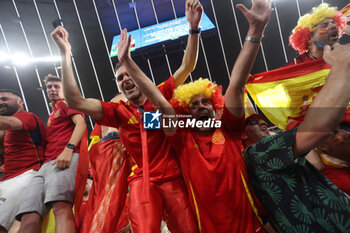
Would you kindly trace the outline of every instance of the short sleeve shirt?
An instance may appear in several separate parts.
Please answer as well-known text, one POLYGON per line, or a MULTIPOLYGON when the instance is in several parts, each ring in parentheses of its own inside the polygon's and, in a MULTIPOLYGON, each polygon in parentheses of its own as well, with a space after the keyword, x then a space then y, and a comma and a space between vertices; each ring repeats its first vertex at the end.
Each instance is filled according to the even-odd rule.
POLYGON ((29 112, 24 111, 14 114, 13 116, 20 120, 23 125, 23 130, 7 130, 5 135, 4 142, 5 152, 4 156, 5 162, 5 175, 1 180, 6 180, 14 177, 19 175, 24 172, 31 169, 38 170, 43 161, 45 145, 45 129, 43 124, 41 120, 34 114, 29 112))
MULTIPOLYGON (((47 145, 45 153, 45 162, 52 160, 57 158, 64 149, 68 143, 74 130, 75 125, 71 118, 72 117, 77 114, 83 115, 81 112, 71 109, 62 101, 59 101, 54 104, 53 110, 50 115, 48 119, 46 131, 46 137, 47 145)), ((74 152, 79 152, 79 143, 74 150, 74 152)))
MULTIPOLYGON (((129 181, 142 177, 142 148, 140 128, 142 114, 137 111, 137 107, 128 102, 120 101, 116 103, 106 102, 101 101, 103 112, 103 120, 96 120, 97 123, 103 125, 118 128, 121 140, 127 150, 133 165, 133 171, 129 179, 129 181)), ((151 130, 147 130, 147 142, 149 158, 149 167, 150 181, 166 181, 181 176, 181 172, 178 161, 174 152, 161 129, 155 129, 151 130)), ((174 81, 172 76, 157 87, 168 101, 172 98, 174 87, 174 81)), ((148 99, 144 104, 145 111, 155 111, 148 99)))
POLYGON ((242 146, 240 136, 244 118, 238 118, 231 114, 228 109, 224 108, 221 127, 211 133, 205 134, 198 133, 192 129, 177 130, 175 134, 168 136, 168 138, 180 159, 185 181, 192 193, 190 196, 192 207, 200 220, 203 232, 233 232, 237 233, 250 232, 259 232, 262 228, 253 209, 256 203, 250 202, 250 198, 254 199, 254 195, 250 190, 249 182, 242 153, 242 146))
POLYGON ((319 233, 346 232, 350 232, 350 200, 345 194, 303 157, 296 159, 293 156, 293 147, 297 128, 277 135, 267 137, 245 150, 245 158, 250 179, 256 194, 266 208, 276 225, 278 231, 283 232, 315 232, 319 233))

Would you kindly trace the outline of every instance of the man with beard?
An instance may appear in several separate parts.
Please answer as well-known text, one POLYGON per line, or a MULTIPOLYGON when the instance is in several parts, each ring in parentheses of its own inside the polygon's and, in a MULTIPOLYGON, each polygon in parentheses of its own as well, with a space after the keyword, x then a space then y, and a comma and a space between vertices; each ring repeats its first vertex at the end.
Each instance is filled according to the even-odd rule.
MULTIPOLYGON (((290 45, 299 52, 299 55, 292 61, 286 64, 285 66, 291 66, 319 59, 321 64, 323 62, 322 58, 325 45, 332 45, 339 41, 339 33, 343 30, 346 25, 346 21, 343 16, 342 12, 338 11, 336 7, 332 7, 325 3, 321 3, 318 7, 314 7, 311 12, 299 18, 298 23, 289 38, 290 45)), ((286 129, 288 130, 300 125, 305 115, 305 113, 310 104, 310 102, 306 100, 300 108, 300 113, 296 116, 290 116, 288 117, 286 129)), ((322 86, 317 86, 311 91, 318 93, 322 86)), ((349 116, 350 112, 348 110, 345 117, 349 116)), ((304 98, 301 95, 300 98, 304 98)))
POLYGON ((298 23, 296 27, 293 31, 289 39, 290 44, 293 48, 299 52, 299 56, 298 56, 291 62, 286 65, 292 65, 301 63, 306 61, 310 61, 315 59, 322 58, 323 54, 323 49, 325 45, 332 45, 338 41, 339 37, 339 33, 345 26, 345 21, 343 17, 341 12, 337 11, 336 7, 331 7, 326 3, 322 3, 317 7, 313 8, 311 13, 306 14, 298 19, 298 23))
POLYGON ((0 92, 0 136, 4 146, 4 152, 3 156, 4 160, 5 175, 0 181, 0 232, 7 232, 14 221, 19 207, 19 199, 32 178, 39 169, 42 163, 44 155, 44 137, 45 129, 43 123, 35 114, 25 111, 23 107, 24 102, 20 94, 12 90, 1 89, 0 92))
MULTIPOLYGON (((170 232, 197 232, 197 228, 189 202, 179 163, 171 146, 166 140, 163 131, 146 130, 142 129, 140 112, 152 110, 153 106, 141 89, 142 87, 134 82, 135 77, 127 72, 124 65, 116 65, 116 77, 119 88, 128 100, 115 103, 109 103, 93 99, 84 99, 81 95, 74 79, 70 54, 71 47, 68 41, 68 33, 63 27, 57 27, 52 35, 63 57, 62 68, 63 85, 69 106, 92 116, 98 124, 118 128, 121 140, 129 154, 129 159, 133 167, 132 172, 128 178, 129 188, 128 210, 133 232, 154 233, 160 232, 161 220, 166 219, 170 232)), ((186 51, 181 65, 171 78, 159 85, 159 89, 169 100, 172 96, 173 89, 183 83, 188 76, 193 70, 196 64, 198 51, 199 27, 203 9, 198 0, 186 0, 186 15, 190 30, 186 51)))
POLYGON ((129 55, 129 47, 132 39, 127 36, 126 30, 122 35, 119 44, 119 59, 126 68, 128 73, 132 75, 142 91, 157 109, 163 113, 163 121, 177 123, 178 127, 173 124, 163 124, 163 130, 179 158, 188 190, 192 208, 196 215, 201 232, 205 233, 226 232, 224 233, 264 232, 262 222, 258 215, 257 205, 254 201, 254 195, 250 190, 249 180, 241 150, 241 133, 244 120, 244 86, 254 62, 258 51, 263 32, 271 14, 271 2, 263 0, 253 0, 251 9, 248 9, 241 4, 237 5, 248 21, 250 26, 244 45, 238 57, 233 69, 229 86, 224 97, 221 88, 207 79, 199 79, 192 83, 182 85, 175 89, 171 105, 166 96, 157 89, 135 64, 129 55), (181 118, 181 115, 191 115, 191 118, 181 118), (222 115, 221 122, 215 115, 222 115), (188 121, 194 122, 193 126, 189 126, 188 121), (182 113, 178 118, 176 113, 182 113), (207 127, 205 122, 211 122, 207 127))

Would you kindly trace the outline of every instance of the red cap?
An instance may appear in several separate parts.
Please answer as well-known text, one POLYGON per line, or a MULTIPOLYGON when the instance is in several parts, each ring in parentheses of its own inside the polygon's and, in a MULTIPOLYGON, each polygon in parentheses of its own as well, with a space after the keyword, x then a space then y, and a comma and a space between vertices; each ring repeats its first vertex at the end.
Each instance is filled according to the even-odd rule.
POLYGON ((255 113, 254 113, 250 115, 245 119, 244 124, 244 126, 245 128, 248 122, 248 119, 254 118, 255 119, 260 119, 265 121, 265 119, 261 116, 255 113))

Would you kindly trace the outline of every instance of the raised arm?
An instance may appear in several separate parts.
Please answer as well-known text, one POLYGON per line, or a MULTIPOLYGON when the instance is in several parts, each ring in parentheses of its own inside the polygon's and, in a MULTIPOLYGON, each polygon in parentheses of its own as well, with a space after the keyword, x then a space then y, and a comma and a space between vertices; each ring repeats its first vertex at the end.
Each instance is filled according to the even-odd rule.
POLYGON ((333 50, 327 45, 324 49, 324 53, 323 57, 326 62, 332 66, 330 73, 324 86, 313 102, 308 110, 304 120, 298 128, 296 135, 296 141, 293 149, 294 151, 294 156, 299 156, 308 152, 318 146, 321 142, 329 137, 336 129, 341 120, 344 115, 347 106, 349 102, 350 94, 350 44, 344 45, 335 44, 333 50))
POLYGON ((231 76, 231 80, 225 96, 225 106, 229 109, 230 113, 237 117, 242 117, 244 114, 244 97, 245 85, 248 79, 251 70, 257 55, 260 45, 260 39, 262 38, 265 27, 268 22, 271 15, 271 0, 252 0, 252 5, 251 9, 247 9, 243 4, 237 4, 237 8, 239 8, 249 23, 249 30, 247 34, 247 38, 242 48, 233 68, 231 76))
MULTIPOLYGON (((177 87, 184 83, 189 74, 195 69, 197 61, 198 55, 199 33, 195 34, 189 34, 188 38, 187 45, 181 66, 178 69, 173 75, 174 79, 175 87, 177 87)), ((199 30, 199 25, 202 17, 203 9, 201 3, 197 0, 186 0, 186 15, 190 30, 199 30)))
MULTIPOLYGON (((175 112, 171 105, 165 98, 162 94, 149 78, 145 75, 132 59, 130 53, 131 35, 127 36, 127 31, 125 28, 121 33, 120 40, 118 44, 118 56, 119 62, 123 64, 127 72, 137 85, 142 93, 146 96, 156 109, 159 109, 163 114, 170 115, 174 115, 175 112)), ((172 129, 164 129, 165 133, 170 134, 172 133, 172 129)))
POLYGON ((84 99, 80 92, 77 84, 75 80, 73 71, 71 58, 70 54, 71 50, 71 46, 68 40, 69 33, 61 26, 58 26, 51 34, 51 35, 60 51, 62 58, 62 75, 63 87, 65 98, 67 104, 70 108, 75 109, 91 116, 95 119, 100 120, 102 119, 102 106, 99 100, 95 99, 84 99))

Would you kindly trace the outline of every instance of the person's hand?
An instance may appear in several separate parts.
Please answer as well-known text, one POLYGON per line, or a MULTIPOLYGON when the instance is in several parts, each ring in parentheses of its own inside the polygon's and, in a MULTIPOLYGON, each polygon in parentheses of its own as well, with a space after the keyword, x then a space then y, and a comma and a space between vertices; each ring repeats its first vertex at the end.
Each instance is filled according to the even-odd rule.
POLYGON ((66 147, 65 148, 61 154, 53 161, 52 165, 56 165, 57 168, 65 169, 69 167, 72 159, 73 154, 73 150, 66 147))
POLYGON ((326 63, 332 66, 335 64, 344 66, 349 65, 350 65, 350 44, 342 45, 341 45, 338 43, 337 43, 332 46, 332 47, 328 45, 325 45, 323 52, 323 58, 326 63))
POLYGON ((123 63, 125 60, 125 59, 130 57, 130 51, 131 39, 131 35, 128 36, 127 33, 127 29, 125 29, 121 31, 120 39, 118 45, 118 58, 119 62, 123 63))
POLYGON ((252 26, 264 29, 270 18, 271 14, 271 0, 252 0, 252 8, 248 9, 242 4, 237 4, 236 6, 243 14, 249 23, 251 28, 252 26))
POLYGON ((61 55, 62 54, 70 53, 71 49, 71 46, 68 40, 69 35, 65 28, 61 27, 63 26, 58 26, 51 34, 51 36, 55 42, 60 51, 61 55))
POLYGON ((199 25, 202 17, 203 9, 203 8, 199 0, 186 0, 186 18, 190 26, 190 29, 195 29, 193 30, 199 29, 199 25))

